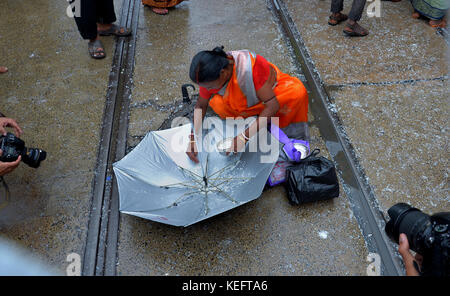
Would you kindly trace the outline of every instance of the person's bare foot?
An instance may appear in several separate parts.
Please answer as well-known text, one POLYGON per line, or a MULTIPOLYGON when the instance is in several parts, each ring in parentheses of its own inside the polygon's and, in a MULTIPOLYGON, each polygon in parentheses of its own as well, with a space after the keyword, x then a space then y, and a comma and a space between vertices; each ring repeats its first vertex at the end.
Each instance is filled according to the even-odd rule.
POLYGON ((161 15, 165 15, 169 13, 168 9, 165 8, 151 7, 152 11, 157 14, 161 15))
POLYGON ((334 26, 348 19, 348 16, 339 12, 337 13, 332 13, 329 17, 328 24, 332 26, 334 26))
POLYGON ((412 15, 412 18, 417 19, 419 19, 421 16, 419 12, 415 11, 412 15))
POLYGON ((4 73, 8 72, 8 68, 3 66, 0 66, 0 73, 4 73))

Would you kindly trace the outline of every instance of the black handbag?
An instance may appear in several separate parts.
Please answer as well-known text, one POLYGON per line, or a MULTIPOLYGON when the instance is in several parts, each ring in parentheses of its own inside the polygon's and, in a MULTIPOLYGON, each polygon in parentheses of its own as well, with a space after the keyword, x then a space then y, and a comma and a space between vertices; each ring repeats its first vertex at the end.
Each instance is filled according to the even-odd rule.
POLYGON ((286 181, 284 185, 287 191, 290 204, 295 205, 311 202, 335 198, 339 196, 339 185, 334 164, 326 158, 321 156, 316 156, 320 153, 320 149, 315 149, 309 156, 299 162, 286 168, 286 181))

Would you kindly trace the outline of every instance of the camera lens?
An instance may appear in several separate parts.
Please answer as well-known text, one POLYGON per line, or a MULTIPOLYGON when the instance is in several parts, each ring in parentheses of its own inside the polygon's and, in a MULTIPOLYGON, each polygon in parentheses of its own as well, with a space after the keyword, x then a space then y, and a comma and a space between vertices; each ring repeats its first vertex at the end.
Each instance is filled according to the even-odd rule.
POLYGON ((422 212, 418 209, 404 203, 400 203, 395 205, 388 210, 388 214, 391 219, 385 226, 385 230, 391 239, 398 243, 400 233, 403 233, 407 235, 408 241, 411 249, 420 253, 425 248, 424 243, 424 237, 427 233, 426 229, 431 226, 430 216, 422 212))
POLYGON ((22 154, 22 161, 28 165, 33 168, 38 168, 40 165, 41 161, 45 160, 46 156, 46 152, 43 150, 36 148, 26 148, 25 150, 26 152, 22 154))

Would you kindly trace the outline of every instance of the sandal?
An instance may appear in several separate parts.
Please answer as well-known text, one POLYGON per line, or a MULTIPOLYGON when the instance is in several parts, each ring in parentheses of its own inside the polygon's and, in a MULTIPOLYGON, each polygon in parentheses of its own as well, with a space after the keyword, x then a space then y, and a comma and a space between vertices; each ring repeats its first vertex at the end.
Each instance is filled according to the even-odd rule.
POLYGON ((105 52, 102 44, 100 40, 96 40, 92 42, 90 42, 88 43, 88 47, 89 53, 93 59, 102 59, 106 57, 106 53, 105 52))
POLYGON ((151 7, 152 11, 156 14, 163 15, 167 15, 169 13, 168 9, 165 8, 151 7))
POLYGON ((444 20, 446 19, 443 19, 439 20, 431 20, 429 21, 429 25, 434 28, 445 28, 447 25, 446 21, 444 20))
POLYGON ((347 24, 343 31, 347 36, 354 37, 361 37, 365 36, 369 34, 369 32, 357 23, 356 22, 352 25, 347 22, 347 24))
POLYGON ((98 30, 98 34, 102 36, 108 36, 113 35, 121 37, 131 36, 131 30, 121 27, 117 26, 116 24, 112 24, 109 30, 98 30))
POLYGON ((328 24, 332 26, 338 25, 340 23, 348 19, 348 16, 344 14, 340 13, 336 16, 333 14, 329 16, 329 19, 328 24))

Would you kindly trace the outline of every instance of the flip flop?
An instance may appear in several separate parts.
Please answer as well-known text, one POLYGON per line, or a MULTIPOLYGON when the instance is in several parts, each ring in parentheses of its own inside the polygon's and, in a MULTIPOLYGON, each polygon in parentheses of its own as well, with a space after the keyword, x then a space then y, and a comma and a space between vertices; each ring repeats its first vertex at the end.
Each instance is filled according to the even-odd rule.
POLYGON ((116 24, 112 24, 109 30, 98 30, 98 34, 102 36, 108 36, 113 35, 121 37, 131 36, 131 30, 121 27, 117 26, 116 24))
POLYGON ((447 25, 446 21, 444 19, 440 19, 438 23, 432 23, 438 20, 431 20, 429 21, 429 25, 434 28, 445 28, 447 25))
POLYGON ((106 57, 106 53, 105 53, 103 45, 100 40, 96 40, 93 42, 89 42, 88 45, 88 51, 92 58, 97 59, 102 59, 106 57))

